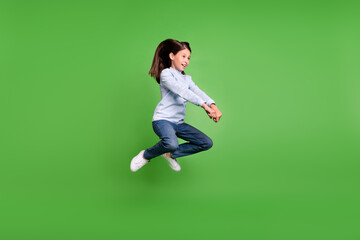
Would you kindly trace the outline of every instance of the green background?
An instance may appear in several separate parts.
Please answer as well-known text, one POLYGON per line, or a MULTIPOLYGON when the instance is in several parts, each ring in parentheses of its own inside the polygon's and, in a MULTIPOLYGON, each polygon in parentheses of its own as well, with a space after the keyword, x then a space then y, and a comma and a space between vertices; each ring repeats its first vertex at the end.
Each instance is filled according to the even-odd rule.
POLYGON ((359 145, 360 135, 360 63, 359 4, 353 1, 77 1, 1 1, 0 6, 0 102, 1 106, 0 217, 0 239, 275 239, 360 239, 359 145), (129 170, 130 161, 141 150, 153 146, 158 140, 151 126, 153 112, 160 99, 159 85, 148 74, 157 44, 168 38, 191 42, 192 56, 187 72, 196 84, 215 100, 224 117, 218 123, 212 122, 201 108, 188 103, 186 122, 200 129, 213 139, 214 145, 211 150, 179 159, 182 171, 178 173, 171 170, 163 159, 157 158, 136 173, 129 170))

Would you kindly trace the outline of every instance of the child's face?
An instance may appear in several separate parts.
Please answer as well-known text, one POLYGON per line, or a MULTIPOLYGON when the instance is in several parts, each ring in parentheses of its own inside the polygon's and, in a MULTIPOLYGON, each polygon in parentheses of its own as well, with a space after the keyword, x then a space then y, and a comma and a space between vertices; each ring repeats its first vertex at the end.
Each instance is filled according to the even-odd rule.
POLYGON ((172 53, 170 53, 170 59, 172 60, 171 67, 179 71, 184 71, 184 70, 189 64, 191 53, 188 49, 184 48, 186 49, 181 50, 175 55, 172 53))

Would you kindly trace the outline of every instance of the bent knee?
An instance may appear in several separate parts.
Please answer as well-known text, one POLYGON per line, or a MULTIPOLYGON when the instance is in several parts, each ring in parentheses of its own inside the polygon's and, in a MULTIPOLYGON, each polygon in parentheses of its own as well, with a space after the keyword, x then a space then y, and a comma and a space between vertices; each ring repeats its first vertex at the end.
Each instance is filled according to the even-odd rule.
POLYGON ((174 141, 170 141, 172 142, 164 142, 164 148, 169 152, 174 152, 178 147, 178 142, 174 141))
POLYGON ((213 146, 213 142, 209 137, 202 145, 203 150, 207 150, 211 148, 213 146))

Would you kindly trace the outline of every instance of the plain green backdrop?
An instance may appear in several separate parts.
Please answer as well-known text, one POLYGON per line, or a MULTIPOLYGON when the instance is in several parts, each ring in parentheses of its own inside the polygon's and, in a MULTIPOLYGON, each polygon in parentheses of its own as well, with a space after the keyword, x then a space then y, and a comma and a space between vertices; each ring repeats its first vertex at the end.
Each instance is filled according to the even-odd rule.
POLYGON ((360 174, 360 67, 359 3, 354 1, 71 1, 13 1, 0 2, 0 102, 1 106, 0 189, 0 239, 247 239, 275 240, 312 239, 360 239, 360 174), (157 44, 168 38, 188 41, 192 49, 192 58, 186 71, 198 86, 215 100, 223 115, 219 123, 212 122, 201 108, 188 103, 186 121, 204 132, 214 140, 213 149, 179 159, 182 172, 173 172, 162 158, 157 158, 136 173, 129 170, 130 161, 140 150, 153 146, 159 139, 152 130, 151 121, 154 110, 161 97, 158 84, 148 74, 157 44))

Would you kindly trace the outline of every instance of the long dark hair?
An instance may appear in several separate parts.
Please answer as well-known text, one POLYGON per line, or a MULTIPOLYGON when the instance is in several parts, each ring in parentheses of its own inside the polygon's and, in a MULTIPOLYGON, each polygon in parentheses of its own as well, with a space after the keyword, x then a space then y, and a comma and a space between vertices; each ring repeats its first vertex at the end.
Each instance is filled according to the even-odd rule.
MULTIPOLYGON (((171 66, 171 60, 168 55, 172 52, 175 56, 180 50, 187 49, 191 52, 191 50, 190 46, 188 42, 180 42, 176 40, 172 39, 166 39, 160 43, 156 49, 151 67, 148 74, 155 78, 158 84, 159 82, 160 84, 160 74, 163 69, 168 68, 171 66)), ((181 74, 185 74, 184 70, 181 74)))

